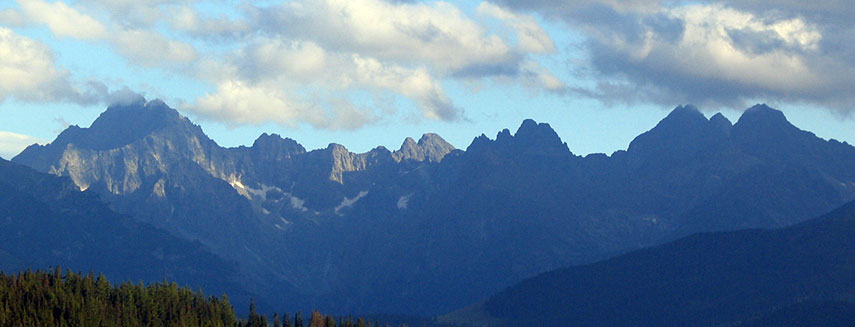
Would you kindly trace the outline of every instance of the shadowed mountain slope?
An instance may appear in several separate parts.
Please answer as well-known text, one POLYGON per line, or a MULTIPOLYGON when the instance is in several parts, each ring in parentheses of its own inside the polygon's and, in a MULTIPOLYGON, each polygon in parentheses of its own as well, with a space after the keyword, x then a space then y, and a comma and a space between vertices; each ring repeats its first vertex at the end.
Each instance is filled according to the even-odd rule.
POLYGON ((771 230, 751 230, 698 234, 659 246, 641 250, 589 265, 566 268, 543 274, 502 291, 485 302, 448 316, 451 321, 479 313, 490 318, 493 326, 534 326, 555 325, 578 326, 720 326, 744 323, 748 326, 767 325, 784 317, 796 317, 802 321, 816 321, 841 319, 840 307, 850 307, 855 290, 855 259, 851 254, 855 249, 855 201, 821 217, 789 228, 771 230), (818 308, 816 302, 843 301, 825 308, 818 308), (825 310, 837 316, 823 317, 825 310))
POLYGON ((249 296, 239 284, 236 264, 224 261, 211 253, 199 243, 179 239, 166 232, 111 211, 93 192, 82 192, 67 178, 40 173, 29 168, 0 159, 0 217, 0 268, 4 271, 17 271, 27 269, 45 269, 59 265, 74 271, 94 271, 106 273, 117 281, 144 282, 157 282, 166 279, 201 289, 212 294, 228 293, 234 299, 248 302, 249 296))

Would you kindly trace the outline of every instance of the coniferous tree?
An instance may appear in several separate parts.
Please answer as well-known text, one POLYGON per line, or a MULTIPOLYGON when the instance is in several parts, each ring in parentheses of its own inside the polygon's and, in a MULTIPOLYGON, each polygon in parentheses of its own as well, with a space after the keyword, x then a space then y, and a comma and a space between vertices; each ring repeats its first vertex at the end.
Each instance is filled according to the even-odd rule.
POLYGON ((298 311, 295 316, 295 318, 294 327, 303 327, 303 323, 302 312, 300 311, 298 311))
POLYGON ((250 311, 249 316, 246 327, 267 327, 266 317, 259 315, 256 311, 256 309, 253 298, 250 301, 250 311))
POLYGON ((283 327, 292 327, 292 322, 287 312, 284 312, 282 317, 283 327))
POLYGON ((311 315, 310 321, 309 323, 309 327, 325 327, 325 320, 323 316, 316 310, 314 310, 311 315))
POLYGON ((273 318, 273 327, 282 327, 281 324, 280 319, 277 313, 274 313, 273 318))

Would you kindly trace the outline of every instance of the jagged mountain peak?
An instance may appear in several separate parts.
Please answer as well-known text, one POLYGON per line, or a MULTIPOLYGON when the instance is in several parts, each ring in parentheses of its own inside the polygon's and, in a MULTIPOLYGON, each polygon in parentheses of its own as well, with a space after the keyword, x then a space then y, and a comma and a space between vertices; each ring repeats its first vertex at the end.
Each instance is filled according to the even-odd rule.
POLYGON ((728 119, 719 113, 708 120, 698 108, 692 105, 681 105, 676 107, 652 129, 636 137, 630 144, 627 152, 639 157, 667 161, 689 158, 696 153, 702 152, 727 142, 732 125, 728 119))
POLYGON ((713 124, 718 125, 723 125, 732 126, 732 122, 722 114, 721 113, 717 113, 711 117, 710 120, 713 124))
POLYGON ((421 151, 421 147, 414 139, 410 137, 406 137, 400 148, 395 152, 399 161, 405 159, 414 159, 418 156, 421 151))
POLYGON ((418 142, 419 146, 434 145, 445 145, 452 146, 448 142, 444 140, 441 136, 435 133, 426 133, 421 136, 418 142))
POLYGON ((439 135, 434 133, 424 133, 417 143, 414 139, 407 137, 399 149, 391 154, 396 161, 410 160, 419 161, 440 162, 444 156, 456 148, 446 141, 439 135))
POLYGON ((764 104, 758 104, 746 110, 732 129, 732 136, 737 145, 747 152, 769 160, 782 161, 803 165, 814 166, 818 163, 828 164, 839 169, 851 165, 851 161, 842 161, 835 163, 826 159, 832 153, 840 154, 852 151, 851 147, 834 148, 833 143, 823 140, 810 132, 802 130, 790 123, 781 111, 770 107, 764 104))
POLYGON ((539 124, 534 120, 529 118, 523 120, 519 128, 518 127, 518 132, 521 130, 528 130, 536 128, 539 124))
POLYGON ((277 134, 271 134, 263 133, 255 140, 251 148, 255 152, 261 157, 271 159, 280 160, 284 158, 290 157, 293 155, 306 153, 306 149, 300 144, 294 140, 289 138, 283 138, 277 134))
POLYGON ((290 138, 284 138, 279 135, 274 133, 270 134, 266 133, 262 133, 253 143, 253 147, 259 146, 264 147, 268 147, 278 145, 286 145, 300 148, 302 151, 300 152, 306 152, 302 145, 290 138))
POLYGON ((381 145, 374 148, 369 151, 368 154, 376 154, 374 155, 381 154, 390 154, 392 153, 389 149, 384 146, 381 145))
POLYGON ((510 132, 509 129, 505 128, 497 134, 496 139, 497 142, 502 143, 509 143, 513 137, 510 132))
POLYGON ((418 143, 411 137, 406 137, 403 143, 402 144, 401 149, 417 147, 418 145, 418 143))
POLYGON ((350 151, 344 145, 337 143, 329 143, 326 149, 330 150, 339 151, 350 151))
POLYGON ((504 129, 497 134, 495 141, 489 139, 486 135, 482 134, 474 139, 466 151, 471 151, 478 152, 489 149, 496 150, 503 152, 511 152, 521 154, 550 155, 561 155, 572 154, 567 146, 549 124, 545 123, 538 123, 531 119, 525 119, 513 136, 508 129, 504 129))
POLYGON ((538 123, 531 119, 525 119, 520 126, 517 131, 514 135, 515 138, 530 138, 547 139, 551 140, 560 139, 555 131, 551 127, 548 123, 538 123))
POLYGON ((194 125, 185 117, 159 99, 152 100, 147 102, 141 100, 123 104, 115 104, 110 106, 87 128, 81 128, 73 125, 61 133, 53 143, 63 148, 68 144, 73 144, 77 147, 96 150, 104 150, 118 148, 147 136, 153 132, 161 129, 179 127, 189 132, 202 135, 201 129, 194 125))
POLYGON ((182 139, 189 140, 193 143, 203 143, 212 142, 204 134, 199 126, 193 124, 185 117, 159 99, 146 102, 142 97, 134 101, 111 105, 87 128, 72 125, 60 133, 54 141, 44 146, 38 145, 30 146, 12 160, 17 162, 32 166, 41 171, 49 171, 51 167, 47 163, 61 157, 68 147, 72 145, 74 149, 100 151, 118 149, 139 141, 157 132, 162 131, 182 139))
POLYGON ((708 121, 698 108, 692 105, 686 104, 688 105, 681 105, 676 107, 663 119, 658 123, 654 130, 660 130, 664 129, 675 130, 684 130, 692 128, 696 128, 700 126, 705 125, 708 121))
POLYGON ((545 155, 562 154, 570 152, 566 144, 560 138, 548 123, 538 123, 531 119, 525 119, 514 135, 514 142, 516 146, 523 148, 525 152, 545 155))
POLYGON ((685 104, 683 105, 679 105, 673 109, 671 113, 683 113, 687 114, 696 115, 701 113, 699 109, 695 106, 691 104, 685 104))
POLYGON ((470 152, 477 151, 480 149, 487 148, 493 141, 483 133, 482 134, 474 138, 470 144, 467 148, 465 152, 470 152))
MULTIPOLYGON (((111 105, 94 121, 90 127, 92 129, 108 128, 112 125, 117 124, 125 124, 129 122, 133 122, 137 125, 166 125, 172 123, 190 122, 187 119, 160 99, 155 99, 147 102, 143 101, 137 101, 125 104, 115 104, 111 105)), ((147 126, 151 128, 156 126, 147 126)))
POLYGON ((747 109, 739 119, 735 126, 744 126, 748 128, 755 129, 760 128, 764 129, 771 128, 787 128, 794 127, 787 119, 783 112, 779 110, 770 107, 765 104, 757 104, 747 109))
POLYGON ((733 125, 731 121, 722 114, 721 113, 717 113, 710 118, 709 123, 712 127, 726 134, 729 134, 731 129, 733 125))

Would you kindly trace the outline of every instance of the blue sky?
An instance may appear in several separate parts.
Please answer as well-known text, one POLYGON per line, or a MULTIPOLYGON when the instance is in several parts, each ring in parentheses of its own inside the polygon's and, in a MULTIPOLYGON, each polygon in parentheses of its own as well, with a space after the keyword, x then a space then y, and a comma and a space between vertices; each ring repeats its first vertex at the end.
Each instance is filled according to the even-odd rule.
POLYGON ((4 0, 0 2, 0 157, 10 158, 28 144, 49 142, 70 123, 86 127, 110 104, 142 95, 149 99, 160 98, 196 122, 217 142, 226 146, 249 144, 263 131, 291 137, 312 150, 335 142, 361 153, 379 144, 395 150, 407 136, 417 138, 424 132, 437 132, 457 147, 465 148, 474 137, 483 133, 492 137, 503 128, 516 129, 525 117, 551 124, 575 154, 624 150, 633 137, 653 127, 673 107, 691 102, 710 115, 720 110, 734 122, 748 106, 762 101, 783 110, 795 125, 824 137, 855 143, 855 121, 851 115, 855 96, 855 30, 848 20, 854 13, 845 0, 804 4, 800 1, 704 1, 614 0, 458 1, 308 0, 274 1, 185 0, 4 0))

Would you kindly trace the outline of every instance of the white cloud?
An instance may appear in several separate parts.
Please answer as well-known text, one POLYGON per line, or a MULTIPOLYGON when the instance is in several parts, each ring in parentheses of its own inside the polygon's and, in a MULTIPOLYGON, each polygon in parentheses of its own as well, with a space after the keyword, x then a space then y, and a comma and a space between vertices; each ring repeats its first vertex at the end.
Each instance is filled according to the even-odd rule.
MULTIPOLYGON (((188 63, 198 58, 198 53, 192 45, 172 39, 148 25, 152 24, 162 17, 160 5, 173 3, 176 1, 162 0, 136 1, 116 0, 92 0, 82 2, 94 5, 89 11, 97 11, 92 8, 101 8, 107 11, 110 17, 117 20, 106 24, 60 1, 50 3, 40 0, 17 0, 25 16, 33 23, 45 24, 57 37, 69 37, 86 40, 107 40, 117 51, 135 64, 148 67, 167 66, 177 63, 188 63), (134 17, 143 14, 147 16, 146 23, 126 21, 132 12, 134 17)), ((202 29, 203 27, 218 28, 220 32, 225 32, 222 22, 216 21, 201 21, 196 19, 196 24, 203 24, 207 26, 183 26, 190 28, 202 29)), ((21 15, 13 11, 4 14, 7 20, 14 21, 21 15)), ((185 11, 177 9, 172 17, 181 17, 185 11)))
POLYGON ((218 83, 217 91, 200 98, 187 108, 208 117, 231 123, 259 124, 270 121, 287 126, 294 126, 304 122, 316 128, 353 129, 376 121, 377 117, 371 110, 361 109, 355 104, 344 99, 345 95, 355 92, 367 91, 375 93, 392 92, 413 100, 425 118, 437 120, 454 120, 459 118, 460 111, 445 94, 440 84, 425 68, 412 69, 357 55, 329 54, 314 43, 306 42, 284 42, 280 40, 265 39, 257 43, 235 52, 228 62, 206 62, 202 66, 211 81, 227 80, 227 83, 218 83), (338 93, 339 97, 327 95, 318 100, 318 94, 338 93), (304 96, 308 91, 312 96, 304 96))
POLYGON ((545 90, 557 93, 564 93, 567 88, 566 84, 544 67, 538 63, 533 61, 527 61, 522 65, 520 77, 522 83, 527 84, 532 90, 545 90))
POLYGON ((151 27, 161 20, 171 15, 171 11, 164 11, 162 7, 175 4, 178 5, 194 2, 196 0, 77 0, 82 4, 99 9, 107 13, 111 20, 123 29, 131 29, 151 27))
POLYGON ((356 77, 359 82, 384 90, 391 90, 415 100, 422 111, 423 117, 436 120, 452 121, 459 119, 460 111, 445 94, 439 83, 432 78, 426 69, 409 69, 397 66, 384 65, 376 59, 364 58, 354 55, 352 60, 356 66, 356 77))
POLYGON ((22 101, 43 103, 56 102, 68 102, 80 104, 109 103, 141 96, 125 87, 111 90, 107 85, 97 81, 88 81, 84 83, 73 82, 69 71, 57 64, 55 54, 47 45, 16 33, 10 29, 0 26, 0 59, 0 93, 0 102, 10 96, 22 101))
POLYGON ((739 107, 757 99, 808 102, 843 111, 853 110, 855 79, 855 27, 848 23, 849 9, 840 1, 808 5, 797 0, 771 3, 763 1, 729 1, 675 2, 655 0, 636 2, 630 5, 620 0, 597 0, 575 1, 542 0, 522 2, 507 0, 497 0, 517 13, 534 11, 545 17, 558 19, 587 37, 582 49, 586 50, 589 62, 578 70, 580 78, 593 79, 595 87, 571 87, 580 94, 598 97, 608 103, 639 101, 673 103, 694 103, 710 108, 722 106, 739 107))
POLYGON ((548 34, 532 16, 518 14, 509 10, 488 2, 483 2, 477 7, 477 11, 482 14, 491 16, 503 21, 510 27, 516 31, 516 37, 520 48, 524 51, 530 53, 550 53, 555 52, 555 44, 548 34))
MULTIPOLYGON (((233 102, 228 94, 250 94, 237 89, 260 91, 259 97, 268 97, 279 108, 306 108, 308 103, 314 103, 313 110, 289 110, 289 113, 311 111, 328 117, 332 111, 318 109, 321 102, 330 102, 329 93, 350 94, 354 92, 393 93, 413 101, 424 119, 453 121, 461 118, 462 112, 446 94, 440 82, 441 78, 461 78, 465 79, 494 78, 516 81, 529 87, 555 91, 564 89, 564 84, 549 71, 525 56, 556 51, 554 43, 531 16, 515 14, 496 6, 488 6, 484 9, 517 32, 517 45, 512 47, 503 39, 467 16, 455 6, 446 2, 422 3, 393 3, 376 0, 343 1, 339 0, 303 0, 270 7, 254 7, 247 20, 266 33, 252 38, 248 45, 232 53, 223 60, 209 59, 200 64, 200 71, 209 81, 230 80, 241 87, 219 87, 217 92, 200 99, 191 107, 229 109, 215 104, 233 102), (295 94, 307 94, 323 98, 294 102, 295 94)), ((280 116, 319 127, 336 118, 318 119, 313 115, 287 115, 280 116)), ((335 107, 357 107, 337 97, 335 107)), ((267 110, 258 110, 255 116, 269 116, 267 110)), ((365 110, 351 110, 348 112, 364 114, 365 110)), ((372 122, 377 120, 372 117, 359 122, 372 122)), ((193 21, 192 15, 188 13, 187 21, 193 21)))
POLYGON ((39 42, 17 34, 8 28, 0 27, 0 58, 4 58, 0 62, 0 101, 10 96, 27 101, 55 101, 71 99, 76 99, 79 95, 68 81, 68 72, 56 66, 54 55, 49 47, 39 42))
POLYGON ((342 65, 341 60, 333 57, 314 42, 304 41, 289 41, 273 38, 257 38, 251 45, 239 50, 232 56, 230 65, 234 66, 234 73, 239 74, 243 79, 253 81, 281 79, 297 83, 313 83, 319 81, 331 81, 337 75, 347 78, 345 73, 338 71, 342 65))
POLYGON ((261 124, 272 122, 285 126, 295 127, 301 124, 305 123, 317 128, 338 129, 352 129, 360 127, 376 119, 370 112, 362 111, 353 106, 346 103, 337 103, 327 110, 320 106, 297 99, 276 85, 248 85, 240 81, 228 81, 219 84, 215 93, 205 95, 185 109, 195 112, 207 118, 225 122, 233 125, 248 124, 261 124))
MULTIPOLYGON (((477 9, 482 15, 470 17, 456 5, 448 2, 391 2, 379 0, 295 0, 272 5, 256 5, 252 3, 216 3, 216 11, 210 11, 212 2, 188 0, 19 0, 20 8, 0 11, 0 21, 35 26, 47 26, 55 36, 106 44, 131 65, 147 68, 161 68, 165 74, 184 75, 210 85, 211 89, 206 95, 187 101, 186 109, 229 124, 258 124, 273 122, 288 126, 307 124, 317 128, 356 128, 378 121, 380 115, 398 113, 374 99, 404 98, 417 109, 418 116, 430 120, 453 121, 461 119, 464 113, 444 91, 443 82, 450 80, 476 81, 483 79, 501 80, 540 90, 561 91, 566 86, 532 56, 555 53, 555 44, 533 16, 515 13, 505 8, 485 3, 477 9), (514 31, 509 35, 490 30, 500 25, 514 31)), ((78 89, 68 82, 71 76, 66 70, 56 68, 38 76, 65 86, 65 98, 56 95, 51 101, 66 100, 89 103, 136 95, 131 90, 109 91, 106 84, 95 80, 78 89)), ((18 96, 46 100, 47 96, 16 92, 18 96)), ((0 97, 12 93, 1 90, 0 97)), ((46 67, 53 67, 51 56, 46 67)), ((33 84, 46 85, 34 79, 33 84)), ((6 83, 6 88, 19 87, 6 83)))
POLYGON ((24 15, 19 11, 11 8, 8 8, 0 10, 0 25, 4 25, 10 27, 21 27, 27 25, 28 21, 25 15, 24 15))
POLYGON ((107 34, 106 28, 98 21, 89 16, 82 13, 61 1, 51 3, 39 0, 18 0, 20 7, 30 18, 36 22, 46 24, 53 34, 62 37, 69 37, 92 40, 104 38, 107 34))
POLYGON ((751 14, 719 6, 695 5, 672 10, 672 15, 683 21, 685 28, 683 36, 678 42, 664 42, 653 35, 645 38, 645 42, 639 46, 630 46, 625 50, 634 51, 639 60, 645 60, 653 54, 660 57, 657 61, 670 64, 669 70, 679 72, 684 75, 693 75, 703 78, 724 80, 778 92, 789 92, 822 87, 822 78, 811 68, 803 51, 816 51, 821 35, 817 30, 800 19, 769 21, 761 19, 751 14), (754 52, 736 45, 732 36, 735 30, 751 33, 763 33, 764 37, 781 41, 787 46, 777 46, 772 49, 754 52))
POLYGON ((357 53, 379 59, 414 64, 426 64, 445 73, 449 73, 471 67, 515 65, 517 55, 509 45, 497 35, 489 34, 485 28, 468 18, 455 6, 442 1, 431 4, 417 3, 393 3, 377 0, 306 0, 269 8, 257 8, 257 13, 264 29, 291 39, 314 41, 329 51, 357 53))
POLYGON ((120 30, 115 33, 113 41, 117 50, 134 63, 143 66, 166 66, 177 63, 188 63, 198 59, 198 54, 196 50, 192 45, 182 42, 170 39, 163 35, 155 31, 139 29, 120 30))
POLYGON ((272 121, 289 126, 295 126, 299 119, 303 119, 317 123, 323 119, 312 114, 316 111, 311 105, 292 100, 276 87, 268 87, 247 85, 240 81, 227 81, 218 85, 215 93, 206 95, 196 101, 196 105, 191 109, 206 116, 236 124, 262 124, 268 121, 272 121))
POLYGON ((169 17, 169 22, 174 29, 185 32, 198 37, 207 38, 213 37, 218 38, 239 38, 251 32, 251 28, 247 22, 242 19, 231 19, 222 14, 216 17, 206 17, 201 15, 193 8, 189 6, 178 6, 170 9, 171 13, 169 17))
POLYGON ((8 160, 15 156, 28 146, 37 143, 46 145, 47 141, 27 135, 20 134, 4 131, 0 131, 0 157, 8 160))

